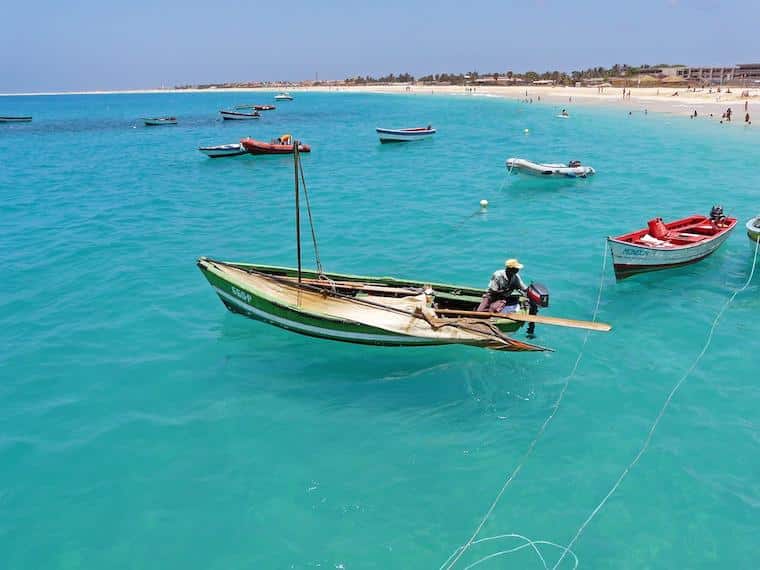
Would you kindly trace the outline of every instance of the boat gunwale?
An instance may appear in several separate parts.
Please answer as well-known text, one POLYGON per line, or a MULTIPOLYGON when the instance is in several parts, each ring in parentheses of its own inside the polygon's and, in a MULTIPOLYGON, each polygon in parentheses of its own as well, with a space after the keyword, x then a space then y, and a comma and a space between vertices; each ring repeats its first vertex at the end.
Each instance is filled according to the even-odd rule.
MULTIPOLYGON (((421 287, 429 285, 435 289, 448 289, 456 291, 465 291, 474 293, 474 296, 482 295, 487 291, 483 288, 463 285, 400 278, 389 276, 373 276, 327 272, 326 276, 332 279, 336 278, 364 283, 368 285, 374 284, 399 286, 410 285, 421 287)), ((203 256, 198 261, 204 260, 236 267, 248 267, 263 271, 271 270, 280 271, 286 273, 297 273, 296 269, 285 266, 252 263, 248 262, 222 261, 203 256)), ((303 269, 302 274, 318 277, 319 273, 312 269, 303 269)))
MULTIPOLYGON (((629 247, 647 250, 660 251, 686 250, 707 244, 729 234, 737 225, 737 218, 726 218, 732 221, 726 226, 719 229, 721 230, 711 236, 704 235, 705 239, 695 242, 683 245, 670 243, 666 240, 661 240, 669 244, 667 247, 639 244, 628 241, 622 238, 628 238, 632 239, 641 232, 641 236, 648 234, 648 228, 641 229, 619 236, 607 236, 608 243, 614 243, 629 247)), ((693 226, 687 226, 674 231, 683 231, 693 226)), ((694 216, 675 221, 684 221, 694 216)), ((672 231, 674 228, 667 228, 672 231)), ((676 222, 670 222, 671 225, 676 222)), ((668 223, 664 225, 668 227, 668 223)))
MULTIPOLYGON (((301 313, 317 319, 327 319, 335 322, 349 323, 362 326, 368 326, 364 323, 337 318, 318 313, 314 313, 289 305, 283 304, 281 300, 273 298, 257 291, 252 291, 250 287, 236 280, 234 284, 250 294, 255 295, 276 306, 290 310, 296 310, 301 313)), ((420 288, 429 285, 433 288, 440 287, 439 293, 456 295, 450 291, 476 291, 482 295, 486 290, 462 288, 445 284, 412 282, 404 282, 408 285, 415 285, 420 288)), ((306 289, 297 282, 278 279, 278 275, 269 275, 262 271, 259 271, 264 278, 272 279, 283 285, 297 289, 306 289)), ((505 316, 501 318, 497 317, 483 318, 482 320, 493 324, 497 326, 518 323, 522 322, 505 316)), ((236 265, 240 265, 212 259, 207 257, 200 257, 197 262, 200 268, 202 262, 225 265, 241 271, 246 271, 236 265)), ((391 285, 391 283, 384 283, 361 281, 356 281, 366 285, 391 285)), ((246 265, 261 268, 271 267, 277 269, 293 269, 274 266, 266 266, 254 264, 245 264, 246 265)), ((344 277, 351 277, 343 274, 328 273, 324 274, 330 278, 339 276, 344 277)), ((391 306, 381 307, 386 310, 394 311, 398 309, 391 306)), ((361 303, 361 298, 357 299, 344 299, 346 300, 361 303)), ((315 286, 307 286, 311 292, 318 292, 313 290, 315 286)), ((319 275, 314 271, 305 271, 310 274, 319 275)), ((463 315, 469 311, 462 310, 463 315)), ((393 281, 395 278, 384 278, 393 281)), ((444 315, 438 318, 447 319, 444 315)))

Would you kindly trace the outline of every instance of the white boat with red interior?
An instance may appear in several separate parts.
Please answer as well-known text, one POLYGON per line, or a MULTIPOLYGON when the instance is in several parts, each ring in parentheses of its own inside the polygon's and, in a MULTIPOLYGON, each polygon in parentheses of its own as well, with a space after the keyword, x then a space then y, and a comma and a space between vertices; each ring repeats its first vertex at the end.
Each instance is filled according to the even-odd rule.
POLYGON ((616 237, 608 237, 608 242, 612 256, 616 278, 623 279, 637 273, 677 267, 697 262, 711 254, 722 245, 736 225, 736 218, 724 216, 722 206, 713 206, 710 216, 694 215, 665 224, 661 218, 654 218, 647 223, 649 227, 616 237))

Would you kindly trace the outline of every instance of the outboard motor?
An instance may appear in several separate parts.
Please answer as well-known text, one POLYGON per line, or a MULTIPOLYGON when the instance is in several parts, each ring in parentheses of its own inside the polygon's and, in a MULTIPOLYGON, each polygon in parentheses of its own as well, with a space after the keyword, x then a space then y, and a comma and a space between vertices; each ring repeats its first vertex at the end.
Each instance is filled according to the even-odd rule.
MULTIPOLYGON (((540 283, 532 282, 526 292, 529 302, 529 315, 537 315, 539 307, 549 307, 549 292, 547 287, 540 283)), ((528 324, 527 335, 530 337, 534 336, 535 327, 535 323, 532 322, 528 324)))
MULTIPOLYGON (((526 292, 528 298, 531 305, 536 305, 536 307, 549 307, 549 292, 547 287, 540 283, 532 282, 526 292)), ((530 314, 536 314, 535 312, 530 314)))
POLYGON ((710 215, 710 220, 716 224, 720 224, 726 217, 724 214, 723 207, 720 205, 715 205, 711 208, 710 215))

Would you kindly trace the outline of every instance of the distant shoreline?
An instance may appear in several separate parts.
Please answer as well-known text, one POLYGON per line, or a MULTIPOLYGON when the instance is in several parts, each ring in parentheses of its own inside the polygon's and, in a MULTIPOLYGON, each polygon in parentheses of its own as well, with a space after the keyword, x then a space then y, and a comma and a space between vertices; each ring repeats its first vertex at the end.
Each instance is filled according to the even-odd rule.
POLYGON ((707 89, 690 90, 679 87, 630 87, 630 96, 623 98, 623 87, 607 87, 601 90, 596 87, 530 86, 490 86, 436 85, 432 86, 392 84, 387 85, 348 85, 332 86, 231 88, 199 89, 139 89, 131 90, 19 93, 3 93, 0 97, 90 95, 163 94, 194 93, 252 93, 282 91, 286 90, 293 93, 307 92, 374 93, 380 94, 484 96, 549 103, 554 103, 567 109, 572 115, 572 107, 576 104, 604 107, 613 106, 635 112, 652 112, 688 116, 697 110, 697 119, 706 117, 719 121, 724 111, 730 107, 732 111, 732 124, 744 124, 746 102, 752 120, 753 111, 757 110, 760 121, 760 88, 746 89, 735 88, 730 94, 723 90, 720 94, 715 87, 710 93, 707 89), (749 97, 740 97, 743 91, 748 93, 749 97))

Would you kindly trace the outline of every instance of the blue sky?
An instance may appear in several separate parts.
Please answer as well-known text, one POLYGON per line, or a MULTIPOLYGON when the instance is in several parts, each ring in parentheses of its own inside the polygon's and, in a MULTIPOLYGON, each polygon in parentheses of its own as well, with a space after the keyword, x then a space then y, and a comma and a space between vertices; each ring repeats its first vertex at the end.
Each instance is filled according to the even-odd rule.
POLYGON ((338 79, 351 75, 409 72, 415 75, 447 71, 568 70, 600 65, 675 62, 694 65, 727 65, 760 61, 760 0, 517 0, 441 1, 388 0, 369 2, 333 0, 204 1, 194 0, 129 0, 122 2, 83 0, 5 1, 0 48, 0 92, 141 88, 190 83, 248 80, 296 80, 316 77, 338 79))

